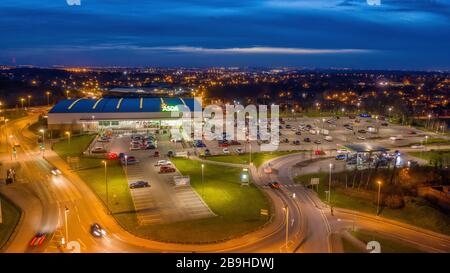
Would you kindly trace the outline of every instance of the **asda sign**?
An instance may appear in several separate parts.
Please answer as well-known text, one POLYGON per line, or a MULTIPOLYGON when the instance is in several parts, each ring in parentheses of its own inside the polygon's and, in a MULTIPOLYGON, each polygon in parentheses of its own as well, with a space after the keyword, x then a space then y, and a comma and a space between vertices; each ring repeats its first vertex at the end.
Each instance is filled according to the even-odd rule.
POLYGON ((178 112, 179 110, 178 106, 177 105, 173 106, 168 105, 164 104, 162 106, 161 104, 162 111, 165 112, 178 112))

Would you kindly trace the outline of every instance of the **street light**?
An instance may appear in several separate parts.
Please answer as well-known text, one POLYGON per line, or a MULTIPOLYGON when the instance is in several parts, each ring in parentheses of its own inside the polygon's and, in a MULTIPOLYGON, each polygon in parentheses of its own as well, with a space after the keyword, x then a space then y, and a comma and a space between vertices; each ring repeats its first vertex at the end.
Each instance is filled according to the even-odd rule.
POLYGON ((128 156, 126 155, 124 155, 125 165, 125 171, 127 177, 127 160, 128 156))
POLYGON ((32 96, 30 95, 27 96, 28 100, 28 109, 30 106, 30 100, 32 96))
POLYGON ((68 143, 70 146, 71 137, 71 133, 68 131, 65 132, 65 133, 68 137, 68 143))
POLYGON ((70 91, 68 90, 66 90, 66 97, 69 98, 69 95, 70 91))
POLYGON ((51 92, 47 91, 46 90, 47 102, 48 107, 50 105, 49 100, 50 93, 51 92))
POLYGON ((42 145, 43 145, 42 147, 43 155, 44 157, 45 149, 45 130, 43 129, 41 129, 38 131, 42 133, 42 145))
POLYGON ((286 230, 285 239, 286 253, 288 249, 288 242, 289 226, 289 210, 287 204, 283 209, 285 213, 286 223, 285 222, 286 230))
POLYGON ((104 172, 105 170, 104 175, 105 183, 106 199, 106 204, 108 213, 110 213, 109 206, 109 198, 108 189, 107 172, 107 162, 106 160, 102 160, 102 162, 104 165, 104 172))
POLYGON ((67 221, 69 210, 66 206, 65 208, 64 214, 65 218, 65 238, 62 239, 64 239, 62 243, 67 246, 68 241, 69 243, 68 236, 68 219, 67 221))
POLYGON ((204 165, 202 162, 201 166, 202 176, 202 197, 203 199, 204 191, 204 165))
POLYGON ((429 136, 427 134, 425 137, 426 142, 426 146, 428 144, 428 140, 429 136))
POLYGON ((377 206, 377 215, 379 215, 380 202, 381 186, 382 182, 381 181, 377 181, 378 187, 378 191, 377 206))
POLYGON ((24 101, 25 99, 24 98, 20 98, 21 106, 22 110, 24 107, 24 101))
POLYGON ((332 169, 333 165, 331 162, 329 165, 329 187, 328 198, 328 202, 331 206, 331 181, 332 169))

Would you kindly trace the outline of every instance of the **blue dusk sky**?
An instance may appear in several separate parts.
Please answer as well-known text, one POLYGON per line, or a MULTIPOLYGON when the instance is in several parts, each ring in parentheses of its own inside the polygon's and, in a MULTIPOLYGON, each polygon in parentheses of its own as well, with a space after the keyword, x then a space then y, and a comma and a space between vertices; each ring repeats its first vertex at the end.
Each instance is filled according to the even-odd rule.
POLYGON ((172 67, 176 66, 195 67, 222 66, 294 66, 314 68, 410 69, 450 69, 450 0, 160 0, 0 0, 0 64, 34 65, 43 66, 61 65, 72 66, 151 66, 172 67))

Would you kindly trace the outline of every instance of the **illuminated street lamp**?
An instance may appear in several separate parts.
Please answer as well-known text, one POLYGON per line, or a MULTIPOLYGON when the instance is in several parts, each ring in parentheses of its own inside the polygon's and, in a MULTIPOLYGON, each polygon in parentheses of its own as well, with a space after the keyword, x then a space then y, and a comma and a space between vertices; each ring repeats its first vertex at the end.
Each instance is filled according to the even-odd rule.
POLYGON ((27 96, 28 100, 28 109, 30 106, 30 101, 32 96, 30 95, 27 96))
POLYGON ((377 180, 378 187, 378 191, 377 206, 377 215, 379 215, 380 209, 379 211, 380 205, 380 200, 381 190, 381 186, 382 182, 379 180, 378 182, 377 180))
POLYGON ((22 110, 24 107, 24 101, 25 99, 24 98, 20 98, 21 106, 22 110))
POLYGON ((45 149, 45 130, 43 129, 41 129, 38 131, 42 133, 42 153, 44 157, 45 149))
POLYGON ((288 242, 289 226, 289 210, 287 204, 283 209, 285 213, 285 217, 286 221, 285 224, 286 228, 285 239, 286 253, 288 249, 288 242))
POLYGON ((331 183, 332 169, 333 165, 331 162, 329 165, 329 187, 328 198, 328 202, 331 206, 331 183))
POLYGON ((125 165, 125 172, 127 176, 127 160, 128 156, 126 155, 124 155, 125 165))
POLYGON ((202 197, 203 199, 204 191, 204 165, 202 162, 201 166, 202 182, 202 197))
POLYGON ((68 236, 68 219, 67 221, 69 210, 66 206, 64 211, 65 221, 65 238, 63 238, 62 243, 63 245, 67 246, 68 241, 69 243, 68 236))
POLYGON ((71 138, 71 133, 68 131, 65 132, 65 133, 68 137, 68 143, 70 146, 71 138))
POLYGON ((104 175, 105 185, 106 199, 106 203, 108 214, 110 213, 109 204, 109 193, 108 188, 107 171, 107 162, 106 160, 102 160, 102 162, 104 165, 104 175))
POLYGON ((69 98, 69 95, 70 91, 68 90, 66 90, 66 97, 69 98))
POLYGON ((428 144, 428 140, 429 136, 427 135, 425 136, 425 140, 426 146, 428 144))
POLYGON ((49 100, 50 94, 52 94, 48 91, 46 91, 47 101, 47 105, 49 106, 50 105, 49 100))

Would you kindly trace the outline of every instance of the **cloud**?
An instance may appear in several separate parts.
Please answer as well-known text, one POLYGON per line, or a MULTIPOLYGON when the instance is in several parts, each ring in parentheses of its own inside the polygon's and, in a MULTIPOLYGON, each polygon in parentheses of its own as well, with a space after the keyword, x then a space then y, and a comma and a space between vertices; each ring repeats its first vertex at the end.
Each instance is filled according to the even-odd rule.
POLYGON ((302 55, 325 54, 341 54, 364 53, 368 53, 373 52, 372 50, 362 49, 323 49, 301 48, 268 47, 255 47, 237 48, 239 47, 231 48, 207 48, 201 47, 179 46, 173 47, 159 47, 147 48, 147 49, 167 51, 189 53, 217 54, 283 54, 302 55))

